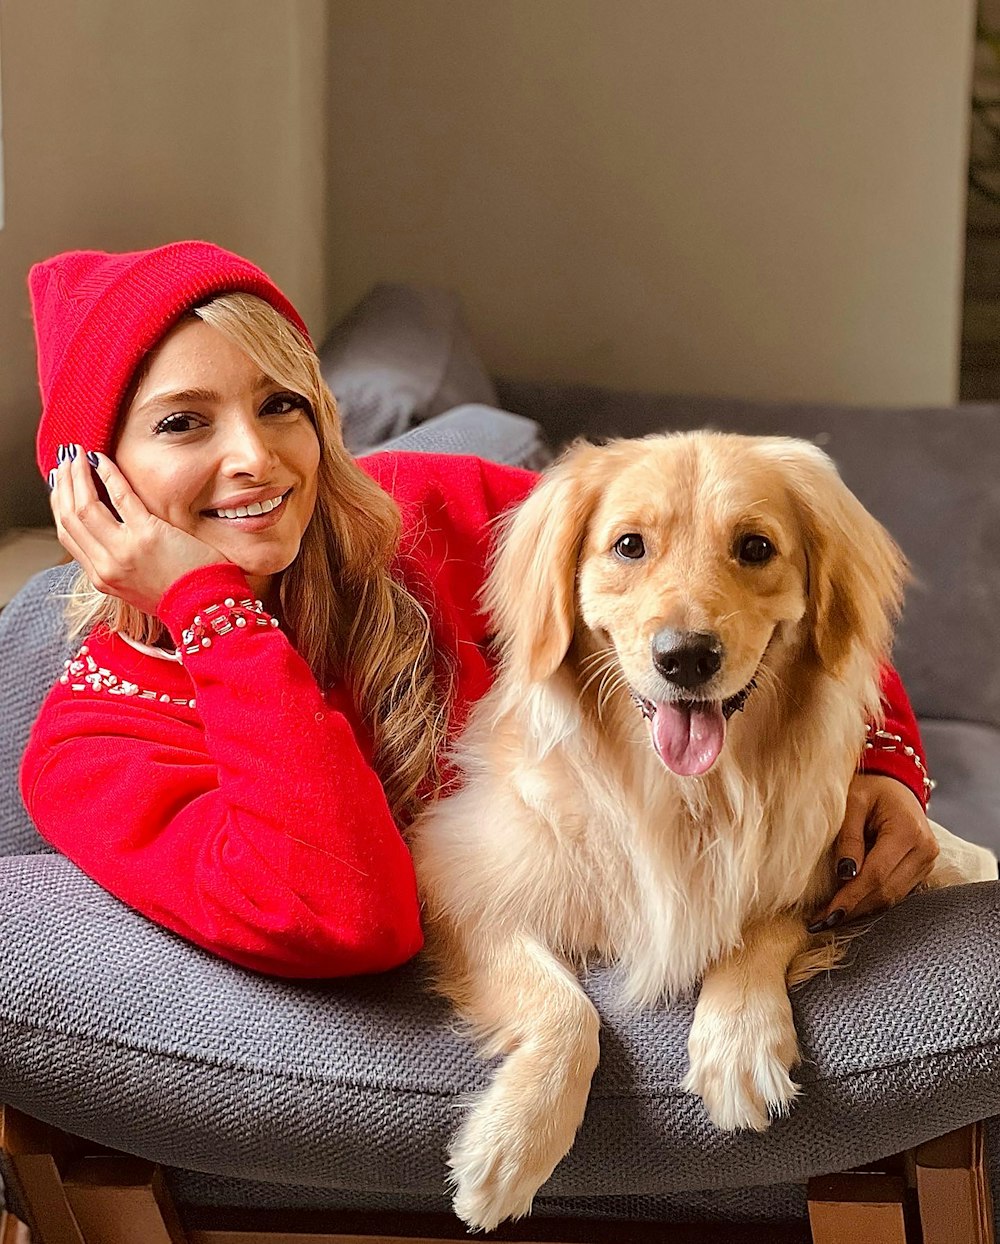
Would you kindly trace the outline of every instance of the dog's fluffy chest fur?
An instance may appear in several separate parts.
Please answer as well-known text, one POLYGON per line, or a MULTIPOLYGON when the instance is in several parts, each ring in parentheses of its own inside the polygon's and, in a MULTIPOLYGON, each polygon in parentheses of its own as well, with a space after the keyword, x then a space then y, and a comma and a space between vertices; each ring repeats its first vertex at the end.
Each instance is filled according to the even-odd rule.
POLYGON ((432 916, 461 903, 461 919, 520 930, 579 965, 593 957, 621 965, 625 997, 645 1005, 692 987, 710 964, 740 943, 745 927, 756 918, 816 901, 828 869, 824 855, 839 825, 857 746, 857 706, 847 713, 832 700, 820 731, 799 738, 793 754, 771 755, 760 725, 765 705, 758 705, 757 721, 735 720, 726 752, 709 776, 680 780, 666 770, 649 746, 641 721, 628 703, 609 727, 628 746, 608 749, 605 729, 580 714, 577 697, 556 683, 514 703, 495 690, 476 714, 461 748, 466 787, 437 806, 414 842, 426 900, 432 916), (816 749, 822 747, 829 759, 817 765, 816 749), (454 877, 463 876, 462 894, 456 894, 454 877), (814 776, 803 782, 796 766, 814 776))

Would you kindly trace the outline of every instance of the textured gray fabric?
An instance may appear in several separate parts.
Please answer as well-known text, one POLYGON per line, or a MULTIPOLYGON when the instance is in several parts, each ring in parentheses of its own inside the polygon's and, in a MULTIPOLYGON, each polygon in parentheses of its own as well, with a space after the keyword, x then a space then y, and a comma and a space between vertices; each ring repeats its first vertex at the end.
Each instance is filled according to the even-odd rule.
MULTIPOLYGON (((779 1185, 681 1193, 673 1196, 537 1197, 532 1215, 583 1218, 610 1218, 676 1222, 709 1221, 777 1221, 804 1218, 807 1214, 806 1191, 804 1185, 779 1185)), ((221 1207, 245 1209, 353 1211, 388 1211, 406 1213, 450 1213, 451 1205, 447 1195, 429 1196, 361 1192, 345 1189, 255 1183, 168 1167, 166 1175, 173 1197, 182 1208, 221 1207)))
POLYGON ((17 855, 48 849, 28 817, 18 792, 17 775, 30 730, 44 698, 55 681, 70 650, 59 593, 65 592, 76 570, 74 565, 57 567, 34 576, 0 614, 0 855, 17 855))
POLYGON ((337 399, 343 422, 345 443, 352 452, 362 452, 424 420, 467 402, 496 406, 496 391, 474 348, 463 317, 460 299, 454 293, 431 287, 381 283, 373 288, 337 327, 319 350, 322 374, 337 399))
POLYGON ((745 402, 729 399, 669 397, 615 392, 589 387, 500 381, 500 405, 539 421, 554 446, 578 435, 605 437, 708 427, 751 434, 793 435, 816 441, 835 459, 848 485, 895 536, 911 560, 918 582, 909 590, 895 659, 919 715, 1000 725, 1000 661, 997 656, 1000 609, 1000 406, 965 405, 940 409, 872 409, 745 402))
POLYGON ((528 419, 486 406, 470 404, 455 409, 378 446, 377 452, 398 451, 456 454, 472 454, 491 461, 538 470, 545 466, 552 456, 537 424, 528 419))
MULTIPOLYGON (((443 1189, 445 1145, 459 1118, 462 1096, 484 1084, 488 1073, 459 1034, 445 1005, 421 986, 419 963, 380 978, 306 984, 259 977, 217 960, 126 910, 57 855, 0 859, 0 1098, 71 1131, 173 1166, 268 1183, 438 1197, 443 1189)), ((802 1099, 767 1135, 725 1135, 711 1128, 699 1103, 676 1089, 685 1068, 691 1001, 636 1016, 621 1012, 609 972, 594 971, 586 984, 603 1017, 602 1060, 584 1127, 573 1150, 546 1187, 547 1197, 642 1196, 802 1181, 809 1175, 867 1161, 1000 1110, 1000 882, 919 896, 886 916, 857 944, 853 964, 802 989, 793 999, 805 1056, 802 1099)))
POLYGON ((963 722, 923 720, 920 725, 928 760, 928 770, 936 783, 929 810, 933 818, 960 836, 988 847, 1000 856, 1000 729, 963 722))

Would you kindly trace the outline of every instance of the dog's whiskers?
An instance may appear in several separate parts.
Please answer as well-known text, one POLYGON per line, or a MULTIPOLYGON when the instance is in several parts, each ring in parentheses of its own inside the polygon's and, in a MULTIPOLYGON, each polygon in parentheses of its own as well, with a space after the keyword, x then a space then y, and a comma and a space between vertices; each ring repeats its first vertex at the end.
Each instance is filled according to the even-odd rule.
POLYGON ((598 687, 597 696, 597 706, 598 718, 603 722, 603 711, 608 698, 616 690, 628 690, 627 681, 619 668, 611 668, 606 671, 598 687))

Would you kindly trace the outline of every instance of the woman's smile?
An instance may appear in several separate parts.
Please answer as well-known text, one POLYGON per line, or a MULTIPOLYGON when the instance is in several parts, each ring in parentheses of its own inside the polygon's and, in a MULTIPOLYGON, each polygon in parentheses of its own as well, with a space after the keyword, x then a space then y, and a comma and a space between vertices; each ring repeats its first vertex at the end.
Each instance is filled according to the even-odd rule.
POLYGON ((296 556, 314 510, 320 450, 309 402, 262 373, 250 357, 214 327, 197 318, 183 319, 153 352, 125 414, 113 457, 150 513, 199 538, 244 570, 258 595, 264 596, 296 556))
POLYGON ((263 530, 277 523, 285 512, 282 508, 283 504, 292 492, 290 488, 276 494, 270 489, 258 496, 245 496, 231 499, 212 508, 206 508, 203 512, 208 518, 214 518, 239 525, 241 530, 256 531, 263 530), (267 522, 256 522, 260 519, 272 520, 267 522))

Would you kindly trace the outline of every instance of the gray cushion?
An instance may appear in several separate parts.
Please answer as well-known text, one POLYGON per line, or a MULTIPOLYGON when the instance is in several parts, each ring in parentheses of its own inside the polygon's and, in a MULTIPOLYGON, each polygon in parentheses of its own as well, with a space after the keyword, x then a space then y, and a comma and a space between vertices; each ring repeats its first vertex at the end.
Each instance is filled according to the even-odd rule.
POLYGON ((551 459, 551 452, 537 424, 531 420, 486 406, 473 404, 462 406, 378 446, 378 451, 428 452, 454 454, 472 454, 495 462, 539 470, 551 459))
POLYGON ((929 772, 936 783, 929 810, 932 817, 958 835, 988 847, 1000 856, 1000 729, 964 722, 924 720, 919 723, 927 754, 929 772))
POLYGON ((319 352, 323 376, 337 399, 343 421, 345 442, 352 452, 360 452, 400 434, 416 424, 467 402, 496 406, 496 391, 474 348, 463 317, 460 299, 454 293, 432 287, 381 283, 373 288, 334 330, 319 352))
POLYGON ((48 849, 29 819, 18 792, 17 775, 30 731, 42 702, 58 676, 70 651, 61 598, 75 574, 75 565, 56 567, 35 575, 0 614, 0 800, 0 855, 13 855, 48 849))
POLYGON ((1000 663, 997 638, 1000 613, 1000 407, 969 405, 939 409, 867 409, 628 394, 581 386, 502 382, 498 386, 503 407, 540 421, 554 446, 575 435, 612 436, 709 427, 752 434, 791 435, 816 441, 835 459, 848 485, 895 536, 912 562, 918 581, 909 591, 896 652, 897 663, 919 716, 987 723, 1000 727, 1000 663))
MULTIPOLYGON (((72 1132, 181 1168, 267 1183, 439 1196, 445 1183, 444 1151, 465 1094, 484 1085, 489 1074, 457 1031, 446 1005, 422 986, 419 962, 384 977, 306 984, 259 977, 214 958, 126 910, 57 855, 0 859, 0 1098, 72 1132)), ((546 1196, 645 1196, 758 1184, 799 1183, 809 1175, 877 1158, 1000 1110, 1000 882, 918 896, 886 916, 857 944, 853 964, 807 985, 793 1000, 805 1055, 800 1102, 765 1135, 717 1133, 698 1102, 679 1092, 692 1002, 631 1016, 618 1006, 609 973, 595 970, 586 984, 603 1017, 602 1060, 584 1127, 571 1154, 546 1187, 546 1196)))

